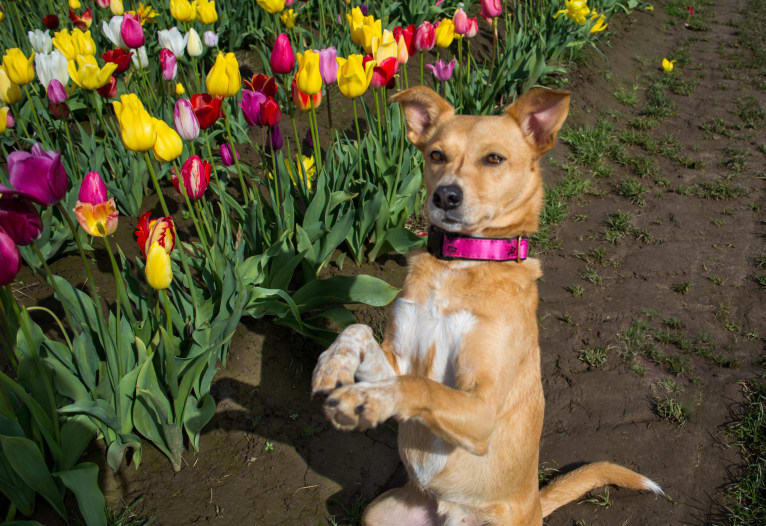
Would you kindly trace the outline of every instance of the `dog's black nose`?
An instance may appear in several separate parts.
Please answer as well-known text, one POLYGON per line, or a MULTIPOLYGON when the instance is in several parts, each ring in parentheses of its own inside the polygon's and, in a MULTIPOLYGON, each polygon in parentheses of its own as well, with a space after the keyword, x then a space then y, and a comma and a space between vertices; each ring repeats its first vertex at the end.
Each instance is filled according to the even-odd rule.
POLYGON ((433 195, 433 201, 435 206, 444 210, 450 210, 456 208, 461 204, 463 195, 461 188, 457 185, 438 186, 433 195))

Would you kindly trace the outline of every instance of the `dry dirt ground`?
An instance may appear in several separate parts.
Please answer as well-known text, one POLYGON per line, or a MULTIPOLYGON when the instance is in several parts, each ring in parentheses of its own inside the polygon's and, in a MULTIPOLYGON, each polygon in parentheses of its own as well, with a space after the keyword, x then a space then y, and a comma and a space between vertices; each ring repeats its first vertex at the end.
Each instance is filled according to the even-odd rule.
MULTIPOLYGON (((545 216, 548 226, 534 243, 544 266, 539 313, 544 384, 547 406, 541 449, 541 482, 584 462, 610 460, 632 467, 658 481, 670 499, 624 490, 598 491, 555 512, 545 523, 550 526, 714 524, 726 484, 737 477, 740 458, 724 428, 742 395, 741 381, 763 375, 766 256, 763 214, 766 167, 766 98, 763 73, 748 66, 736 30, 746 1, 732 0, 714 5, 695 3, 697 15, 685 17, 687 2, 658 2, 653 12, 616 16, 603 55, 591 51, 577 64, 564 86, 573 91, 571 115, 558 145, 543 166, 550 197, 545 216), (662 74, 661 58, 676 58, 674 74, 662 74)), ((309 378, 319 348, 267 322, 243 323, 233 342, 229 360, 214 384, 219 411, 202 438, 200 453, 187 452, 183 471, 174 474, 161 455, 147 447, 141 470, 125 469, 105 482, 113 502, 125 504, 140 499, 132 510, 162 526, 197 524, 288 525, 355 524, 365 503, 386 488, 402 483, 404 475, 396 453, 394 423, 363 434, 335 432, 322 417, 319 404, 309 400, 309 378)), ((393 257, 366 270, 401 285, 405 271, 403 258, 393 257)), ((382 310, 359 313, 378 330, 383 322, 382 310)))

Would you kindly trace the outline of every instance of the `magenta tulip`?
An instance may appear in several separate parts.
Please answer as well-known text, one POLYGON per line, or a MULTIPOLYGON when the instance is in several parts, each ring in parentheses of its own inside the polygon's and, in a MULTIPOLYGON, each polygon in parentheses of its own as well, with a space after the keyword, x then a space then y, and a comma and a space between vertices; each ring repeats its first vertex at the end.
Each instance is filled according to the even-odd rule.
POLYGON ((502 4, 501 0, 481 0, 481 16, 490 21, 494 18, 498 16, 502 13, 502 4))
MULTIPOLYGON (((221 158, 224 165, 227 166, 232 166, 234 163, 234 158, 232 154, 232 148, 227 144, 221 144, 219 148, 219 154, 221 158)), ((236 152, 237 159, 241 158, 240 157, 239 152, 236 152)))
POLYGON ((277 38, 270 57, 270 63, 272 71, 276 74, 286 74, 291 72, 295 65, 295 57, 288 35, 281 32, 277 38))
POLYGON ((107 188, 99 173, 95 171, 91 171, 85 175, 81 183, 78 198, 79 201, 95 205, 108 201, 107 188))
POLYGON ((414 38, 415 46, 418 51, 427 51, 433 48, 435 44, 435 28, 430 22, 424 21, 421 25, 417 27, 414 38))
POLYGON ((0 286, 4 286, 10 284, 16 276, 20 268, 21 258, 17 247, 12 238, 0 226, 0 286))
POLYGON ((177 59, 175 55, 171 50, 164 48, 160 49, 160 58, 162 75, 165 80, 172 80, 176 77, 177 71, 177 59))
POLYGON ((283 145, 283 139, 281 130, 280 126, 277 124, 270 127, 268 133, 268 138, 271 146, 275 151, 281 149, 283 145))
POLYGON ((139 20, 138 16, 125 13, 120 29, 120 35, 127 46, 133 49, 137 49, 145 44, 145 39, 144 32, 139 20))
POLYGON ((0 230, 2 230, 18 245, 28 245, 38 238, 41 232, 43 227, 41 219, 37 210, 32 203, 25 199, 18 197, 4 197, 0 199, 0 230))
POLYGON ((52 79, 49 84, 47 88, 47 96, 49 101, 53 104, 59 104, 64 102, 67 100, 68 96, 66 89, 61 82, 57 79, 52 79))
POLYGON ((263 125, 263 121, 261 109, 263 103, 267 101, 267 96, 263 93, 259 91, 244 90, 241 98, 240 105, 246 120, 251 126, 259 125, 263 125))
POLYGON ((58 203, 65 195, 67 188, 67 174, 61 162, 61 154, 53 151, 44 151, 40 145, 35 143, 30 152, 22 151, 16 151, 9 154, 7 160, 7 168, 9 175, 10 188, 0 184, 0 193, 5 194, 26 196, 39 204, 50 205, 58 203))
MULTIPOLYGON (((212 169, 210 162, 201 160, 199 156, 193 155, 188 158, 184 163, 181 170, 181 175, 186 193, 190 199, 195 200, 201 198, 209 185, 209 181, 212 169)), ((171 181, 177 191, 181 192, 180 187, 180 183, 177 175, 174 170, 171 176, 171 181)))
POLYGON ((191 141, 197 138, 200 132, 200 123, 193 109, 191 102, 185 98, 177 99, 174 109, 174 126, 181 138, 187 141, 191 141))
POLYGON ((320 56, 319 63, 320 74, 324 83, 328 85, 336 82, 337 78, 338 64, 336 59, 337 57, 337 51, 335 47, 329 47, 319 51, 320 56))
POLYGON ((434 64, 429 64, 424 67, 428 68, 431 71, 435 78, 443 82, 449 80, 451 77, 456 63, 454 59, 449 62, 450 63, 445 63, 441 58, 434 64))

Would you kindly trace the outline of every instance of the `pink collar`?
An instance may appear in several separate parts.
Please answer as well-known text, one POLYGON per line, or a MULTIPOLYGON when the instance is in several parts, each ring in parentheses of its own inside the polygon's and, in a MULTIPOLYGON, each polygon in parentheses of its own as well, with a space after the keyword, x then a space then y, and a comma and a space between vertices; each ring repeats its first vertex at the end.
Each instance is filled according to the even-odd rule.
POLYGON ((482 238, 450 233, 433 226, 429 230, 427 248, 429 253, 440 259, 449 260, 507 261, 514 260, 518 262, 525 260, 529 252, 529 241, 527 237, 519 236, 512 238, 482 238))

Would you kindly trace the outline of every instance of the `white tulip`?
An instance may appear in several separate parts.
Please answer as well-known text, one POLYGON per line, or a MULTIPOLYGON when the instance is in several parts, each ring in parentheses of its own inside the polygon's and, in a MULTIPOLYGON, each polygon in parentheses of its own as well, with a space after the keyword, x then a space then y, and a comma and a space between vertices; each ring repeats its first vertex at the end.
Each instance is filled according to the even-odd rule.
POLYGON ((193 27, 188 31, 187 36, 188 41, 187 44, 187 53, 192 57, 196 57, 201 56, 204 50, 202 42, 197 32, 193 27))
POLYGON ((205 44, 209 47, 218 47, 219 38, 217 34, 209 30, 203 34, 203 39, 205 44))
POLYGON ((134 66, 139 69, 142 69, 147 67, 149 63, 145 46, 141 46, 140 48, 135 50, 135 52, 132 56, 131 59, 134 66))
POLYGON ((69 79, 68 66, 68 62, 65 56, 58 50, 54 50, 50 53, 43 53, 35 55, 35 69, 37 78, 46 90, 53 79, 57 79, 65 88, 69 79))
POLYGON ((123 16, 113 16, 107 24, 106 20, 102 22, 102 31, 107 38, 112 42, 115 47, 126 49, 128 48, 121 36, 121 27, 123 19, 123 16))
POLYGON ((47 30, 43 31, 39 29, 27 32, 30 43, 36 54, 50 53, 53 47, 52 44, 52 39, 47 30))
POLYGON ((175 26, 168 30, 162 30, 158 31, 158 39, 160 47, 168 49, 178 58, 183 57, 185 48, 187 47, 188 35, 182 35, 176 26, 175 26))

